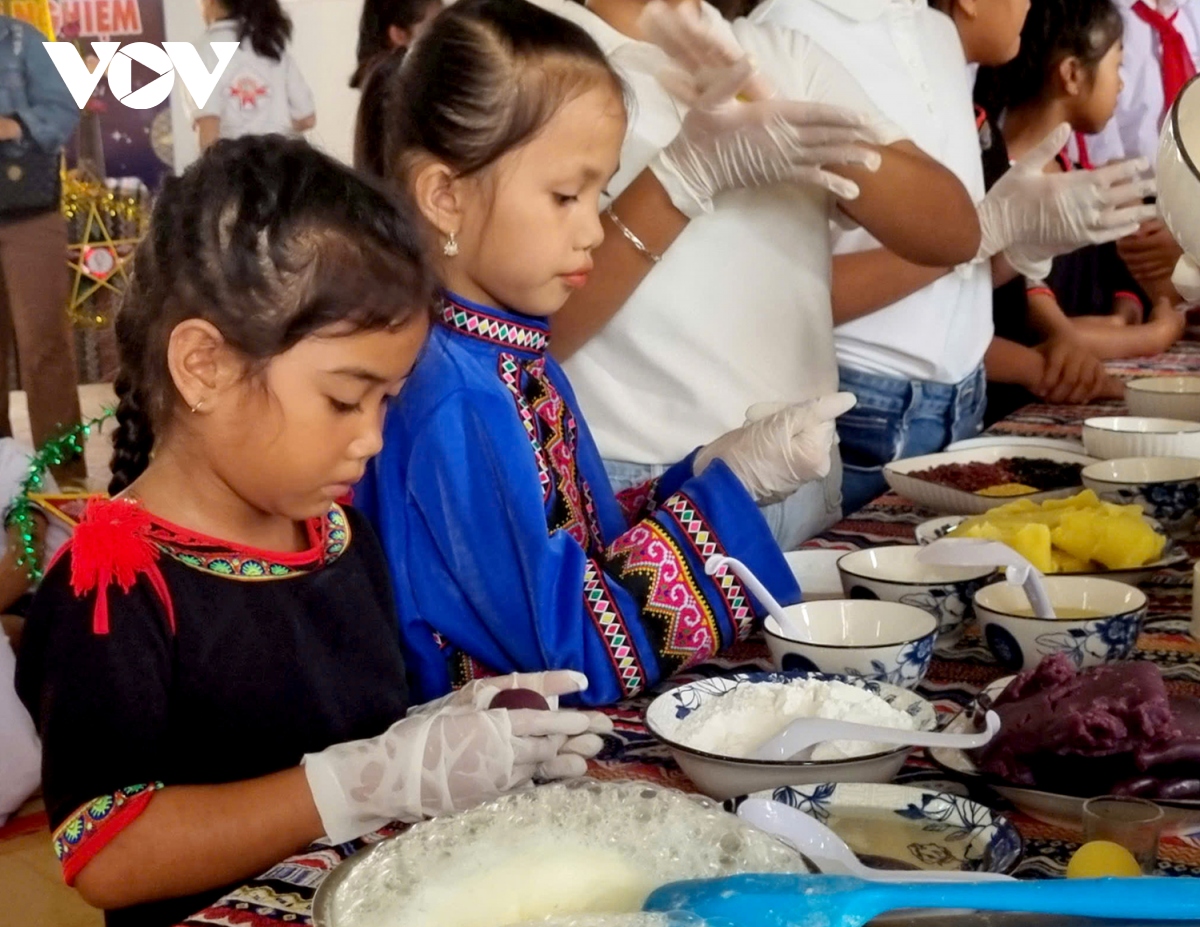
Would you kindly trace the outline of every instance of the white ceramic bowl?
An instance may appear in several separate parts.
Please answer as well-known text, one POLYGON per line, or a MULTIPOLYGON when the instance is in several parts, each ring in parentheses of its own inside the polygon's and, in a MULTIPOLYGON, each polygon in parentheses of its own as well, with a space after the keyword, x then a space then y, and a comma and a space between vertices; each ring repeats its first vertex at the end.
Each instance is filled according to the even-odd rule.
MULTIPOLYGON (((986 496, 923 479, 912 474, 935 467, 952 464, 993 463, 1005 458, 1025 458, 1086 465, 1095 462, 1095 458, 1079 453, 1040 446, 1032 447, 1022 444, 993 444, 964 450, 950 451, 893 461, 883 468, 884 478, 892 490, 920 506, 941 514, 980 514, 1012 501, 1014 497, 986 496)), ((1079 491, 1079 483, 1073 486, 1027 494, 1019 497, 1036 502, 1071 496, 1079 491)))
POLYGON ((1083 428, 1083 441, 1090 455, 1105 460, 1135 457, 1200 457, 1200 423, 1176 419, 1134 416, 1112 416, 1086 419, 1083 428))
POLYGON ((1188 376, 1167 376, 1134 379, 1125 383, 1125 401, 1130 415, 1193 421, 1200 421, 1200 377, 1188 376))
POLYGON ((1000 663, 1012 670, 1032 670, 1046 655, 1065 652, 1080 669, 1128 658, 1133 651, 1147 612, 1147 596, 1137 588, 1114 580, 1091 577, 1046 576, 1044 580, 1051 603, 1055 609, 1083 609, 1095 614, 1085 618, 1040 619, 1029 616, 1030 605, 1022 587, 1005 583, 997 583, 979 590, 974 599, 976 615, 989 648, 1000 663))
POLYGON ((949 567, 922 563, 917 560, 921 547, 914 545, 894 545, 855 551, 844 555, 837 563, 845 595, 852 599, 873 599, 913 606, 929 613, 937 619, 940 647, 951 644, 960 637, 966 620, 970 617, 972 597, 977 589, 991 580, 996 573, 996 569, 975 567, 949 567))
POLYGON ((1194 77, 1180 92, 1162 124, 1156 168, 1158 210, 1173 237, 1194 260, 1200 259, 1200 144, 1200 85, 1194 77))
POLYGON ((784 556, 801 590, 801 597, 804 602, 825 599, 840 599, 843 593, 836 562, 846 551, 840 550, 811 548, 788 552, 784 556))
POLYGON ((1147 515, 1159 522, 1168 534, 1176 538, 1189 536, 1200 516, 1200 459, 1173 457, 1140 457, 1111 460, 1088 466, 1082 473, 1084 484, 1101 498, 1119 504, 1139 504, 1147 515))
POLYGON ((938 631, 938 621, 932 614, 915 607, 888 601, 855 601, 840 600, 811 602, 788 607, 784 611, 799 625, 808 624, 812 631, 812 642, 798 641, 785 636, 773 617, 765 620, 764 633, 776 668, 785 671, 797 670, 860 678, 912 688, 923 679, 929 668, 938 631))
MULTIPOLYGON (((718 755, 688 747, 680 742, 676 733, 682 721, 709 699, 725 697, 742 686, 785 682, 806 678, 828 679, 820 674, 790 673, 749 673, 698 680, 673 689, 657 697, 647 709, 646 721, 649 732, 667 746, 676 762, 703 793, 722 800, 780 786, 846 781, 861 782, 891 782, 903 765, 912 748, 901 747, 876 754, 847 760, 805 761, 765 761, 718 755)), ((843 680, 850 684, 878 694, 887 702, 911 715, 918 730, 935 731, 939 720, 933 705, 912 691, 886 684, 857 680, 843 680)))

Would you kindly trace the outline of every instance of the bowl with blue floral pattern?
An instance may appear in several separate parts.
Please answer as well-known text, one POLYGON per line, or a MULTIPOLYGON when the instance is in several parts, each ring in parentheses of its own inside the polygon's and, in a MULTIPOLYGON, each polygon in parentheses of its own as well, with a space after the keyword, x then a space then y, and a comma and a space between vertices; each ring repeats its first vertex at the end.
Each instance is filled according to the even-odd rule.
POLYGON ((1178 539, 1192 534, 1200 517, 1200 459, 1181 457, 1135 457, 1103 461, 1084 468, 1082 476, 1085 487, 1091 489, 1103 500, 1123 505, 1140 505, 1146 515, 1158 522, 1169 536, 1178 539))
POLYGON ((976 590, 995 579, 997 570, 990 567, 957 567, 925 563, 919 560, 919 547, 907 543, 863 549, 844 554, 837 563, 844 591, 850 599, 894 602, 915 607, 927 612, 935 618, 938 626, 938 647, 950 647, 961 637, 965 624, 972 616, 972 598, 976 590))
POLYGON ((798 627, 807 628, 810 639, 800 640, 785 633, 774 618, 768 616, 764 625, 764 634, 775 666, 782 671, 801 670, 876 681, 912 689, 924 678, 930 666, 939 629, 937 617, 925 610, 896 602, 864 600, 823 600, 789 606, 784 611, 798 627))
MULTIPOLYGON (((939 722, 934 705, 911 690, 880 682, 805 672, 752 672, 700 679, 666 690, 651 702, 645 715, 648 732, 669 749, 672 758, 703 794, 722 800, 778 786, 840 781, 888 783, 898 774, 913 747, 863 743, 820 743, 809 759, 768 760, 753 758, 754 748, 778 733, 799 715, 780 714, 780 702, 822 689, 830 690, 845 720, 925 731, 937 731, 939 722), (774 704, 764 706, 763 695, 774 704)), ((827 711, 819 716, 835 717, 827 711)))
POLYGON ((865 865, 880 869, 982 872, 1008 874, 1014 870, 1023 855, 1023 841, 1016 827, 1003 815, 969 798, 905 785, 850 783, 843 782, 781 787, 730 800, 725 806, 733 811, 748 798, 770 800, 793 807, 823 823, 843 839, 865 865))
POLYGON ((1095 577, 1051 575, 1043 577, 1049 599, 1057 618, 1036 618, 1022 586, 999 583, 980 589, 974 596, 975 611, 987 646, 1000 664, 1010 670, 1032 670, 1049 654, 1065 653, 1079 669, 1127 659, 1132 655, 1146 616, 1148 601, 1146 595, 1136 587, 1110 579, 1095 577))

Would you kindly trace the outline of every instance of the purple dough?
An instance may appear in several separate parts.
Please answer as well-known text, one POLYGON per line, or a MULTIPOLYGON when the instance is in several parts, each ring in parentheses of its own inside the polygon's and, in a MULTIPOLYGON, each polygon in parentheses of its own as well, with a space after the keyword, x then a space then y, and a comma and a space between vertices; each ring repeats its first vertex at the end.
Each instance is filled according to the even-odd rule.
MULTIPOLYGON (((1174 749, 1181 735, 1158 667, 1141 661, 1103 666, 1078 673, 1065 653, 1046 657, 1034 670, 1019 675, 996 700, 993 706, 1002 719, 1001 731, 989 745, 976 753, 979 768, 1009 783, 1077 794, 1103 794, 1121 780, 1131 780, 1150 769, 1160 754, 1176 764, 1174 749)), ((1200 715, 1198 711, 1194 752, 1178 759, 1200 759, 1200 715)))

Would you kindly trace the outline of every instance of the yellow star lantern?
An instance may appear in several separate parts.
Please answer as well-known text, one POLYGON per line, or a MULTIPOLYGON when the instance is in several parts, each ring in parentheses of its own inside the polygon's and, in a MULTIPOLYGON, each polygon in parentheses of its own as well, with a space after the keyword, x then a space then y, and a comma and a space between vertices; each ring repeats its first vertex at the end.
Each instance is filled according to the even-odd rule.
POLYGON ((2 0, 0 7, 4 14, 25 21, 39 30, 51 40, 55 38, 49 4, 49 0, 2 0))
POLYGON ((147 212, 144 197, 140 194, 121 194, 106 185, 76 171, 69 171, 63 177, 63 211, 69 223, 68 266, 73 277, 67 310, 73 324, 82 327, 103 327, 109 323, 116 299, 128 281, 128 266, 136 245, 145 231, 147 212))

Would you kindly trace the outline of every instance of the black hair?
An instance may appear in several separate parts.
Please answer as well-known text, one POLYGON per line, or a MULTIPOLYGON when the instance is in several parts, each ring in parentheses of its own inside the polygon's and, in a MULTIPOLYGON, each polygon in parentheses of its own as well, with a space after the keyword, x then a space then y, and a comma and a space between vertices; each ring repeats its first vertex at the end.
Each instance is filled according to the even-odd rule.
POLYGON ((409 31, 424 18, 431 6, 441 6, 441 0, 365 0, 360 18, 357 48, 357 67, 350 81, 351 88, 361 88, 370 69, 382 58, 394 49, 388 31, 393 26, 409 31))
POLYGON ((1049 88, 1051 75, 1065 57, 1077 57, 1086 68, 1094 69, 1123 34, 1123 22, 1113 0, 1033 0, 1022 30, 1020 51, 1013 60, 1001 66, 980 68, 975 89, 976 101, 988 112, 997 118, 1004 110, 1040 100, 1049 88))
POLYGON ((276 60, 281 59, 292 33, 292 21, 282 8, 278 0, 220 0, 230 17, 237 20, 240 26, 239 40, 249 38, 254 51, 259 55, 276 60))
POLYGON ((246 360, 249 372, 317 331, 337 325, 353 332, 397 328, 432 306, 435 282, 414 212, 403 197, 350 170, 300 140, 273 135, 219 141, 180 176, 167 179, 155 202, 148 233, 136 249, 132 275, 114 324, 120 361, 116 387, 118 403, 110 493, 121 492, 147 468, 155 442, 182 406, 166 363, 169 339, 177 324, 194 317, 209 321, 246 360))
POLYGON ((539 132, 563 103, 600 81, 608 82, 619 97, 623 97, 623 84, 594 40, 581 27, 523 0, 460 0, 441 12, 400 63, 395 54, 371 73, 360 104, 356 141, 357 165, 392 180, 404 180, 413 154, 432 155, 463 176, 483 170, 539 132))

